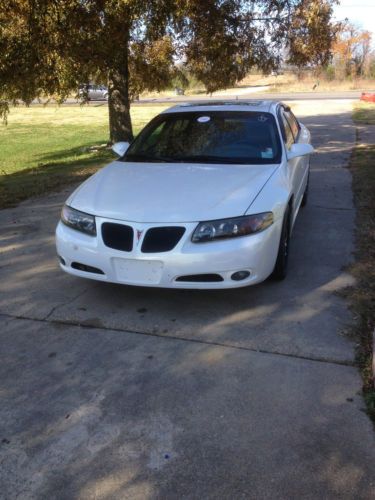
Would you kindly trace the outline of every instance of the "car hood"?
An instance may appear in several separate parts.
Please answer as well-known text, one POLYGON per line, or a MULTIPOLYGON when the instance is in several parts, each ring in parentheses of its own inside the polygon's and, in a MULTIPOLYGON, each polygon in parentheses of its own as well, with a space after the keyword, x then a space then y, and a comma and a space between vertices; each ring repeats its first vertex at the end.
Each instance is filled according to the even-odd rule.
POLYGON ((279 165, 256 165, 163 163, 136 163, 115 161, 84 182, 71 196, 67 201, 70 206, 87 213, 108 218, 139 222, 194 222, 243 215, 249 206, 275 170, 279 165))

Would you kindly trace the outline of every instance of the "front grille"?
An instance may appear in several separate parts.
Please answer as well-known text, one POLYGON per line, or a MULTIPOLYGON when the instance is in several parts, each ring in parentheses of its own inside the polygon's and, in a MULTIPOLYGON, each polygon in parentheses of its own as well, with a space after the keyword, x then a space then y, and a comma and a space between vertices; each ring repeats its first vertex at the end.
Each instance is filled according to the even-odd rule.
POLYGON ((176 281, 181 282, 220 282, 224 281, 223 277, 221 275, 217 274, 198 274, 196 275, 187 275, 181 276, 176 279, 176 281))
POLYGON ((133 231, 132 227, 126 225, 114 223, 108 223, 106 222, 102 224, 102 236, 105 246, 118 250, 129 252, 133 249, 133 231))
POLYGON ((141 251, 145 253, 149 253, 166 252, 172 250, 177 244, 179 242, 185 231, 185 227, 174 227, 171 226, 167 227, 162 227, 152 228, 148 230, 144 238, 142 246, 141 251))

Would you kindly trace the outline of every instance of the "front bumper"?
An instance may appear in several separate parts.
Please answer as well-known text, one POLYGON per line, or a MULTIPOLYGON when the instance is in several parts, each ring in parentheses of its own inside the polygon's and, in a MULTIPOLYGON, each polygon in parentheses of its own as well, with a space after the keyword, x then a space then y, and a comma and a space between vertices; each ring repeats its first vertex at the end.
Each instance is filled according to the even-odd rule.
POLYGON ((122 223, 133 227, 135 234, 139 231, 144 235, 149 228, 165 227, 169 224, 141 224, 96 217, 97 237, 92 237, 70 228, 59 222, 56 231, 56 246, 61 268, 65 271, 76 276, 102 281, 131 285, 171 288, 200 289, 218 289, 242 287, 264 281, 271 273, 275 264, 280 238, 282 221, 278 220, 266 230, 258 234, 206 243, 191 243, 191 237, 197 225, 196 223, 182 223, 186 230, 183 236, 172 251, 153 253, 141 253, 141 244, 135 244, 130 252, 116 250, 105 245, 101 236, 101 225, 105 222, 122 223), (238 271, 246 271, 250 273, 244 280, 236 281, 231 276, 238 271), (180 281, 188 275, 190 280, 198 275, 206 275, 203 281, 180 281), (212 275, 219 277, 221 281, 212 281, 212 275))

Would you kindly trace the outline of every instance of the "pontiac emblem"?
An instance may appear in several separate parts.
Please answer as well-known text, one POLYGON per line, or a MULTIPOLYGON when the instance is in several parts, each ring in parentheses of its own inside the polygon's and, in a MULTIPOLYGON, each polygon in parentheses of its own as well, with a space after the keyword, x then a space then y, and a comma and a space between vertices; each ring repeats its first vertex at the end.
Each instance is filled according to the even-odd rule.
POLYGON ((138 230, 137 228, 136 233, 136 243, 137 247, 138 245, 143 233, 143 230, 138 230))

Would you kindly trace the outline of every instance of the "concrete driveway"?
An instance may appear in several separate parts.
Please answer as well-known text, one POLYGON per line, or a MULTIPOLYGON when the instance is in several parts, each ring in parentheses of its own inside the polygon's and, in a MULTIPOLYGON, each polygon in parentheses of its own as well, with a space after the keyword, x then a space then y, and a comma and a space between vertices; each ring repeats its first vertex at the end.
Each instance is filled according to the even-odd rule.
POLYGON ((55 255, 53 233, 61 206, 69 191, 27 202, 14 209, 0 211, 1 242, 0 267, 0 498, 123 499, 236 498, 267 499, 322 498, 375 499, 375 447, 372 425, 363 411, 360 377, 354 363, 354 345, 346 335, 353 318, 337 292, 353 282, 345 267, 352 259, 354 219, 350 174, 346 167, 355 136, 348 101, 325 101, 322 105, 312 101, 294 103, 295 110, 311 130, 318 154, 313 157, 309 205, 299 215, 292 241, 290 274, 284 283, 270 282, 244 289, 217 292, 161 290, 110 285, 70 277, 59 270, 55 255))

